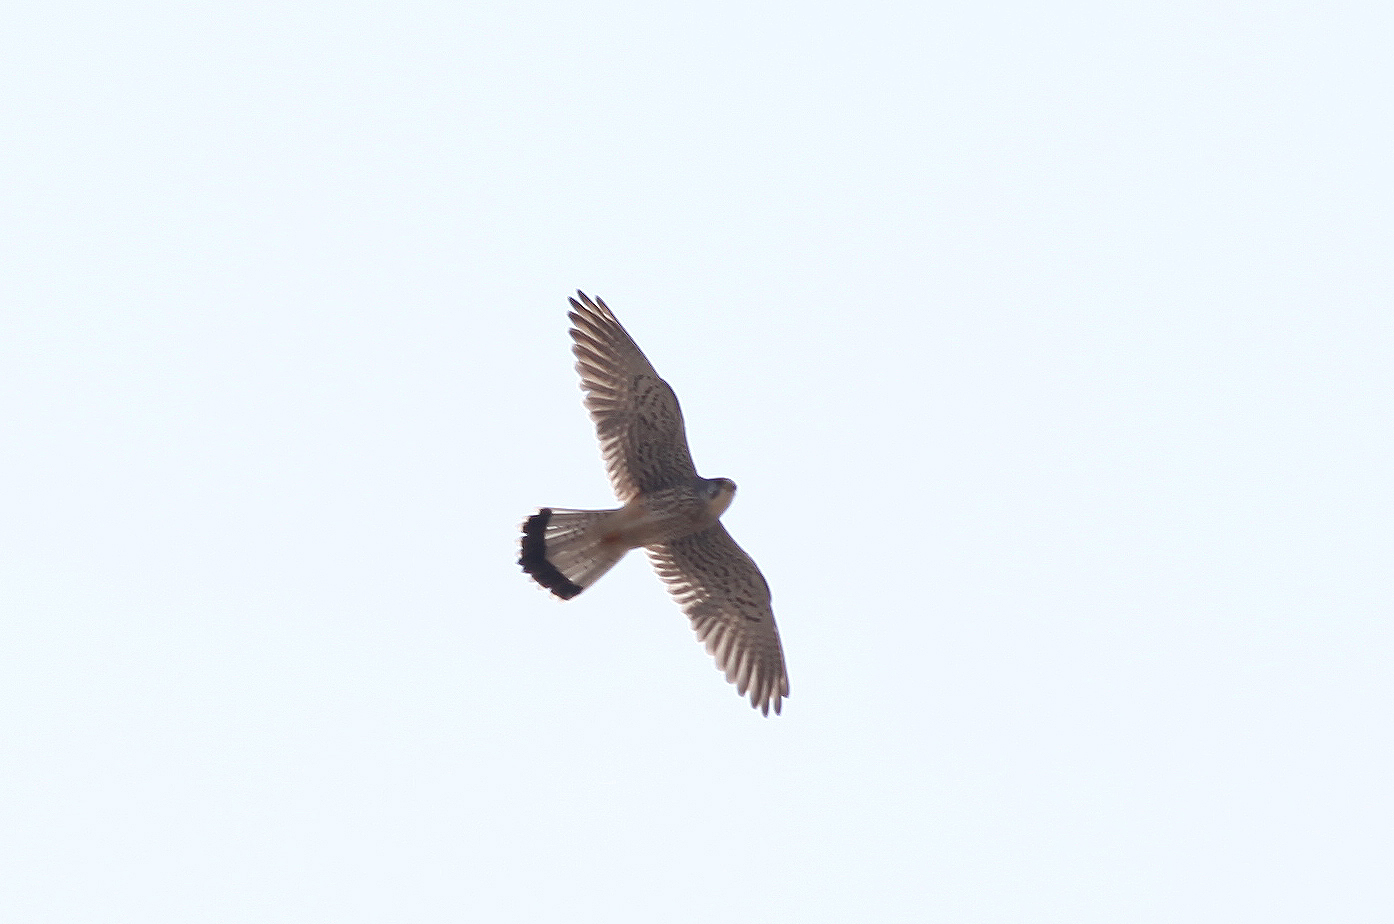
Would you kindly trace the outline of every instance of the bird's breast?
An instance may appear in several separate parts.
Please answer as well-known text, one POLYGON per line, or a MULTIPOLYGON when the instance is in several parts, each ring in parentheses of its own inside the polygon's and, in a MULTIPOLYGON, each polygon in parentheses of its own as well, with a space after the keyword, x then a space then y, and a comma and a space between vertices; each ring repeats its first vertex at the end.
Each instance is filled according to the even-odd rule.
POLYGON ((726 506, 709 501, 692 488, 680 487, 650 492, 632 500, 618 512, 613 525, 616 540, 632 547, 646 546, 671 540, 705 529, 714 524, 726 506))

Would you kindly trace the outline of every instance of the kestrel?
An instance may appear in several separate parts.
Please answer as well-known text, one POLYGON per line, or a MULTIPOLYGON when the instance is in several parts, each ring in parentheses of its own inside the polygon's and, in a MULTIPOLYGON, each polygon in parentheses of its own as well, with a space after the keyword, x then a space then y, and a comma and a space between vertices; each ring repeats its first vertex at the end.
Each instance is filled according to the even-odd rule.
POLYGON ((589 587, 634 548, 645 547, 654 567, 727 678, 765 715, 780 712, 789 684, 767 583, 751 558, 735 542, 718 519, 733 499, 737 486, 727 478, 706 479, 698 476, 688 448, 681 411, 674 391, 657 373, 605 303, 578 291, 579 301, 570 298, 571 337, 585 403, 596 426, 606 468, 621 507, 608 510, 542 508, 524 522, 519 565, 540 584, 561 599, 570 599, 589 587))

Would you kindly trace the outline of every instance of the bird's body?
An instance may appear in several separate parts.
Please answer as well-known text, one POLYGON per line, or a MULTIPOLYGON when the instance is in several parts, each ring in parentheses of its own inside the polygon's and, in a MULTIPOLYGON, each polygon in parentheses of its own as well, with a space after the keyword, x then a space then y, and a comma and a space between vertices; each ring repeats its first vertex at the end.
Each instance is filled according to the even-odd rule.
POLYGON ((683 420, 675 393, 657 374, 603 301, 579 294, 581 301, 571 300, 573 350, 612 484, 623 506, 610 510, 541 509, 524 523, 519 563, 537 582, 562 599, 570 599, 591 585, 632 549, 645 547, 656 569, 731 682, 767 715, 772 706, 777 714, 789 687, 768 587, 754 562, 736 545, 719 521, 737 489, 730 479, 698 477, 687 446, 683 420))

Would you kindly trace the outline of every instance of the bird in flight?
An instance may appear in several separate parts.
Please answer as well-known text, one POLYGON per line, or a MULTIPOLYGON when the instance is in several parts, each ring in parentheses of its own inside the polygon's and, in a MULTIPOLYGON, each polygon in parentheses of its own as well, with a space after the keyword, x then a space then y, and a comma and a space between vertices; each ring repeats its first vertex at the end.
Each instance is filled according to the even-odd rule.
POLYGON ((634 548, 644 547, 655 569, 728 680, 767 717, 772 706, 777 715, 790 688, 767 583, 752 559, 735 542, 718 519, 733 499, 737 486, 727 478, 706 479, 697 474, 687 443, 679 401, 603 301, 578 293, 570 302, 571 337, 585 403, 596 426, 604 463, 621 507, 605 510, 542 508, 523 523, 519 565, 541 585, 561 599, 571 599, 589 587, 634 548))

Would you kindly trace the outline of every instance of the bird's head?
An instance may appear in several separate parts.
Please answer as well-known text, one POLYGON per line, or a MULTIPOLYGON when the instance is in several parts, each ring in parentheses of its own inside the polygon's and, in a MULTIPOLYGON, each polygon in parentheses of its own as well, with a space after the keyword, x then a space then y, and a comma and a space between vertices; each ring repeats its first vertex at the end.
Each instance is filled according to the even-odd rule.
POLYGON ((714 479, 703 479, 705 493, 708 500, 708 509, 713 517, 719 517, 729 506, 736 492, 736 485, 732 480, 725 478, 718 478, 714 479))

